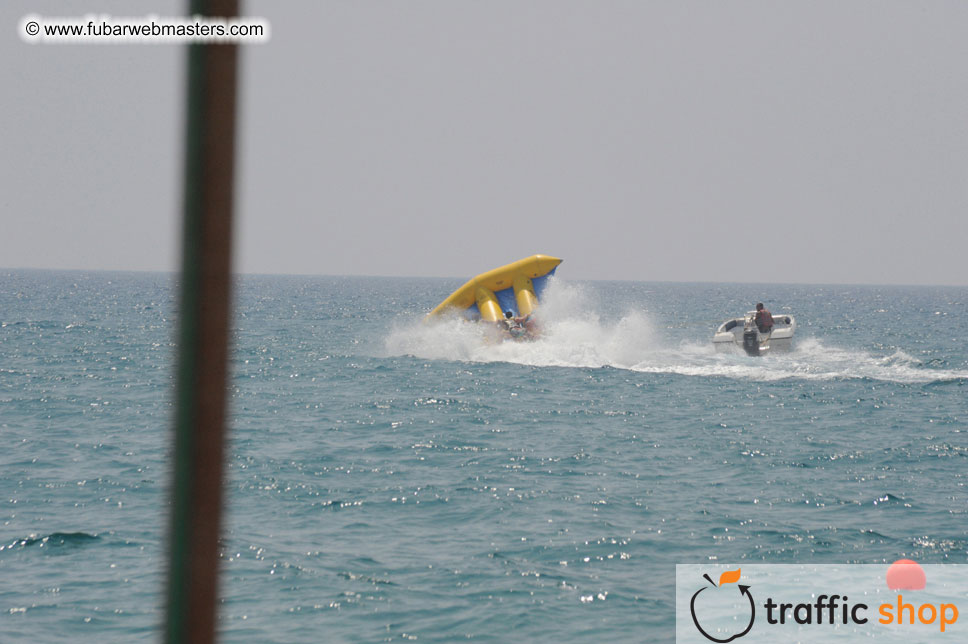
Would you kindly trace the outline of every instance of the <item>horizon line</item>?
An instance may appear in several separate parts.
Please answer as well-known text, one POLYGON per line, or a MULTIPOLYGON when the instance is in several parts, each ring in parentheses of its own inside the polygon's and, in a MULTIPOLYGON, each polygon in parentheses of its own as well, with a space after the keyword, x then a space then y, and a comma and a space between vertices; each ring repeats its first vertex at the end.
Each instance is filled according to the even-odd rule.
MULTIPOLYGON (((964 288, 968 288, 968 283, 895 283, 873 282, 816 282, 800 281, 778 282, 751 282, 729 281, 622 279, 613 278, 568 278, 576 282, 619 282, 665 284, 708 284, 731 285, 807 286, 844 286, 899 287, 964 288)), ((469 277, 429 275, 338 274, 320 273, 245 272, 234 271, 230 274, 234 277, 286 277, 333 278, 411 279, 465 280, 469 277)), ((0 267, 0 271, 26 271, 76 273, 128 273, 165 274, 176 276, 181 272, 177 269, 161 269, 61 268, 31 267, 0 267)))

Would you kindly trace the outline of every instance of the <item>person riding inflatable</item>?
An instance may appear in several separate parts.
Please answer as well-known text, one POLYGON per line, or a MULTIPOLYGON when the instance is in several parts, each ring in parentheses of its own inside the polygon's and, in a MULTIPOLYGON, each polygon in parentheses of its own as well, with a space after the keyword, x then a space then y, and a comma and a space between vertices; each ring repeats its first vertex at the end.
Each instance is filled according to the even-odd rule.
POLYGON ((519 338, 525 335, 527 332, 523 324, 522 319, 514 317, 512 310, 507 310, 505 313, 505 318, 504 322, 507 329, 512 338, 519 338))

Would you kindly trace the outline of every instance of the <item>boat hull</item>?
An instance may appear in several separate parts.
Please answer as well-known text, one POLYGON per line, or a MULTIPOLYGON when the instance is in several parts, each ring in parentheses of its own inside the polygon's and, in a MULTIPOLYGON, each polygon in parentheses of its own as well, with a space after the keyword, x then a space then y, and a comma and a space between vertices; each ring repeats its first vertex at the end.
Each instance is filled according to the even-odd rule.
POLYGON ((713 338, 714 347, 720 352, 729 352, 742 351, 751 356, 761 356, 771 352, 790 352, 793 347, 793 340, 796 328, 796 322, 793 316, 779 316, 774 318, 775 325, 770 333, 766 334, 761 333, 751 322, 749 315, 745 318, 734 318, 723 323, 716 332, 713 338))

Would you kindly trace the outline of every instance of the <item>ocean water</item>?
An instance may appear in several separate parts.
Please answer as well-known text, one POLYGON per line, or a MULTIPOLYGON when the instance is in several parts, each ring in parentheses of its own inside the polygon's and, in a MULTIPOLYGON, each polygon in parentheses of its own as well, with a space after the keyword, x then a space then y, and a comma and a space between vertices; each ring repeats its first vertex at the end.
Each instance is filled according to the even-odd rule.
MULTIPOLYGON (((453 320, 425 326, 420 318, 463 280, 246 276, 238 279, 222 569, 221 640, 228 642, 673 642, 676 563, 877 563, 908 557, 926 563, 968 563, 968 288, 568 282, 566 263, 548 291, 542 314, 545 332, 537 343, 486 343, 475 326, 453 320), (776 314, 795 314, 799 325, 794 351, 760 358, 712 351, 710 337, 721 320, 743 313, 760 299, 776 314)), ((158 640, 162 622, 171 445, 174 278, 164 274, 2 271, 0 280, 0 641, 136 642, 158 640)))

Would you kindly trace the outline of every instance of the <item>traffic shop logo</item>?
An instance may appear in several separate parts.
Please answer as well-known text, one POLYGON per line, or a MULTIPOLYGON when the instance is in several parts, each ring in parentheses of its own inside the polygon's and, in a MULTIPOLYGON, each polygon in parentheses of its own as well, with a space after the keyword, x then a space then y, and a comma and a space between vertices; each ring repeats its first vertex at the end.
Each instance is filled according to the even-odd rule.
MULTIPOLYGON (((938 635, 943 635, 958 621, 959 611, 955 602, 942 601, 934 603, 925 595, 925 601, 911 601, 926 585, 926 575, 921 566, 912 560, 898 560, 888 569, 886 579, 889 590, 897 592, 896 599, 872 607, 865 603, 851 602, 842 588, 831 589, 819 588, 781 591, 779 596, 771 593, 762 604, 766 621, 761 627, 771 631, 775 628, 801 628, 808 625, 808 631, 822 638, 824 629, 815 627, 865 627, 868 637, 885 627, 902 627, 902 631, 917 625, 937 628, 938 635), (780 596, 787 600, 773 599, 780 596)), ((740 584, 741 569, 722 571, 717 585, 707 573, 701 576, 708 582, 693 593, 690 600, 690 614, 695 628, 708 641, 724 644, 741 638, 751 632, 756 616, 756 603, 748 585, 740 584)), ((810 633, 800 632, 800 636, 810 637, 810 633)))
MULTIPOLYGON (((740 580, 741 569, 723 572, 720 576, 719 585, 715 584, 707 574, 702 575, 710 585, 704 585, 693 594, 690 603, 690 611, 693 622, 699 633, 712 642, 723 643, 730 642, 747 634, 752 628, 755 618, 755 603, 750 591, 750 586, 736 583, 740 580), (742 631, 722 638, 714 637, 711 632, 720 632, 713 625, 719 621, 709 617, 707 612, 710 604, 719 603, 725 600, 732 602, 736 600, 732 592, 734 588, 738 590, 741 599, 744 595, 748 603, 748 622, 744 620, 745 614, 739 615, 739 622, 746 625, 742 631)), ((746 602, 741 601, 739 611, 747 611, 746 602)))

